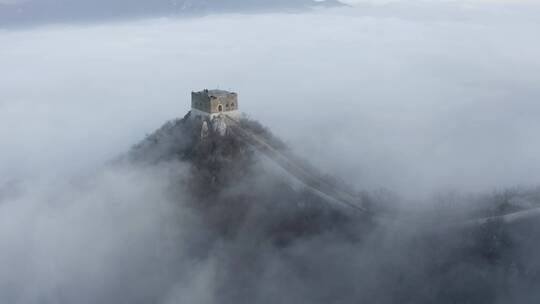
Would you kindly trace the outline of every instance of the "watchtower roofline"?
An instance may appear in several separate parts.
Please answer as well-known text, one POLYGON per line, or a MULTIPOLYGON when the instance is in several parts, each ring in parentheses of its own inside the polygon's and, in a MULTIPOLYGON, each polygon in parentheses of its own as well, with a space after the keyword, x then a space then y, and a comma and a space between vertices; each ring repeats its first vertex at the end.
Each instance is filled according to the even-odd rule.
POLYGON ((212 90, 204 89, 206 90, 191 93, 191 111, 194 116, 203 116, 210 117, 217 116, 221 114, 226 114, 232 116, 236 116, 238 113, 238 97, 237 93, 223 90, 212 90))

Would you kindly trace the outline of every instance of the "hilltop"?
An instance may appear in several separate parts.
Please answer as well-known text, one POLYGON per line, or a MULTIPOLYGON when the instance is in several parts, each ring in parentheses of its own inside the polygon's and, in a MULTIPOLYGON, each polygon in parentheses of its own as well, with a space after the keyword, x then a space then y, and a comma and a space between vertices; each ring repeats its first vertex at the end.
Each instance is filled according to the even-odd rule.
MULTIPOLYGON (((198 248, 195 259, 213 259, 219 273, 215 280, 215 295, 221 303, 267 303, 276 302, 293 303, 300 300, 315 303, 339 302, 344 303, 373 302, 382 303, 454 303, 472 299, 477 303, 491 303, 497 299, 518 299, 523 303, 532 303, 534 293, 522 294, 539 280, 540 270, 535 257, 540 252, 536 221, 508 225, 498 222, 458 229, 441 230, 436 222, 423 222, 419 217, 405 224, 381 219, 401 216, 393 207, 391 197, 374 193, 359 193, 359 202, 369 207, 369 212, 361 213, 334 204, 279 169, 233 132, 217 128, 222 123, 218 120, 211 122, 207 133, 203 131, 202 122, 191 119, 188 113, 183 119, 170 121, 131 149, 122 161, 141 166, 166 165, 172 161, 187 164, 188 173, 173 181, 170 195, 178 197, 178 202, 196 210, 210 235, 198 248), (268 286, 273 286, 271 291, 265 292, 268 286), (367 280, 371 275, 376 281, 367 280)), ((536 189, 517 189, 475 197, 453 196, 454 208, 441 208, 434 213, 440 215, 439 224, 451 218, 463 220, 500 214, 540 205, 540 191, 536 189)), ((291 152, 283 142, 258 122, 243 117, 240 124, 286 153, 291 152)))
MULTIPOLYGON (((124 158, 135 164, 152 165, 174 161, 183 162, 189 164, 189 176, 180 182, 189 190, 190 201, 194 202, 196 208, 204 208, 204 215, 211 218, 209 222, 219 223, 218 231, 231 233, 246 225, 257 224, 251 231, 265 231, 264 239, 279 243, 293 240, 294 236, 321 233, 325 231, 343 228, 351 220, 351 216, 307 190, 294 185, 286 177, 286 173, 276 170, 248 144, 230 131, 223 132, 212 126, 205 138, 201 137, 202 121, 191 119, 189 114, 183 118, 170 121, 132 148, 124 158)), ((284 143, 258 122, 244 118, 241 122, 243 127, 252 131, 282 150, 289 150, 284 143)), ((218 119, 214 126, 220 124, 218 119)))

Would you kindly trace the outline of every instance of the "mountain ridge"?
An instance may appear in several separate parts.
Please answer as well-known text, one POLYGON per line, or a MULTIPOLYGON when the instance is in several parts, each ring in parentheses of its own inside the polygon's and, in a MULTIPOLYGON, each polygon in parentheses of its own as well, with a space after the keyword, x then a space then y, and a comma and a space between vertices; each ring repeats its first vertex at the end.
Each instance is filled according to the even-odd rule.
POLYGON ((126 0, 114 0, 110 1, 102 0, 91 1, 79 0, 30 0, 19 3, 7 4, 0 4, 0 27, 14 28, 59 23, 83 23, 104 21, 127 20, 135 18, 171 17, 180 16, 195 16, 213 13, 248 12, 302 10, 318 7, 340 6, 345 5, 337 0, 316 1, 312 0, 279 0, 275 1, 261 0, 228 0, 224 1, 212 0, 159 0, 155 1, 145 0, 130 1, 126 0))
MULTIPOLYGON (((255 149, 230 132, 217 129, 209 122, 208 133, 203 131, 202 122, 190 118, 189 114, 183 118, 170 121, 132 148, 124 159, 131 163, 147 166, 177 161, 187 164, 188 174, 173 182, 179 189, 177 195, 198 213, 210 237, 196 254, 216 258, 219 272, 215 293, 221 303, 270 303, 281 294, 299 296, 313 303, 327 303, 339 299, 343 303, 371 302, 374 298, 379 303, 455 303, 462 299, 475 299, 475 303, 492 303, 503 294, 513 299, 522 299, 521 303, 533 303, 527 298, 521 298, 519 286, 530 286, 539 279, 540 271, 533 256, 539 252, 537 230, 540 224, 533 220, 508 225, 503 221, 489 221, 459 229, 440 229, 439 225, 454 219, 461 220, 499 214, 520 209, 519 205, 540 205, 540 189, 507 191, 475 198, 456 196, 443 198, 436 220, 428 223, 417 217, 407 224, 377 220, 377 214, 393 209, 391 196, 363 193, 359 198, 370 207, 370 213, 362 214, 338 207, 304 186, 295 186, 289 177, 272 169, 272 164, 259 155, 255 149), (377 282, 372 284, 365 279, 366 273, 377 277, 377 282), (274 286, 277 293, 269 295, 264 293, 268 285, 274 286), (283 282, 285 277, 296 282, 294 288, 283 282), (468 285, 455 278, 472 278, 468 285)), ((257 121, 244 118, 239 121, 246 128, 287 151, 283 142, 257 121)))

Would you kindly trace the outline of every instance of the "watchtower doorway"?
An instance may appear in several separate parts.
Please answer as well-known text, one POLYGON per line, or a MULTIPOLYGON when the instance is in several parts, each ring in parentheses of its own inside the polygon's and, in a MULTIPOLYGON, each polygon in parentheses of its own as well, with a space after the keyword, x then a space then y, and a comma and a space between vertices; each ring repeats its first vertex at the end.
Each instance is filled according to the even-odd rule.
POLYGON ((219 112, 223 112, 223 107, 220 103, 220 105, 218 105, 218 110, 219 112))

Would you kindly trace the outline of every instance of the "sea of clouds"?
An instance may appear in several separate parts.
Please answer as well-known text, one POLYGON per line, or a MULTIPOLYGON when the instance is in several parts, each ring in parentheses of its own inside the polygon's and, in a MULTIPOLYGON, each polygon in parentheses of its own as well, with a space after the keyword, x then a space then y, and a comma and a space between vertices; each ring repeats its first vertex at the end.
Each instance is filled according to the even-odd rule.
POLYGON ((242 110, 267 125, 302 154, 332 173, 346 176, 361 189, 388 188, 399 192, 424 193, 452 188, 474 191, 525 184, 535 184, 539 179, 539 145, 534 139, 539 130, 539 50, 537 9, 488 5, 440 5, 416 3, 325 10, 302 14, 217 15, 184 20, 162 19, 82 26, 59 25, 25 30, 0 30, 0 63, 4 72, 0 77, 0 138, 2 145, 0 164, 5 179, 70 171, 93 166, 122 152, 167 119, 182 116, 189 110, 189 91, 217 87, 239 91, 242 110))
POLYGON ((146 169, 110 169, 105 164, 169 119, 183 116, 190 108, 190 91, 208 88, 232 89, 239 92, 241 109, 285 140, 298 153, 326 172, 342 178, 359 190, 387 189, 410 200, 428 200, 434 193, 447 191, 482 192, 517 186, 536 186, 540 178, 540 120, 540 42, 538 38, 540 10, 534 6, 417 2, 406 4, 402 2, 288 14, 226 14, 187 19, 157 19, 87 25, 62 24, 15 30, 0 30, 0 173, 0 263, 7 266, 0 275, 1 297, 12 303, 35 303, 42 299, 85 299, 89 302, 129 302, 186 297, 185 302, 213 303, 217 300, 205 293, 212 271, 211 263, 190 265, 188 275, 168 272, 167 267, 185 262, 181 257, 154 253, 170 241, 176 252, 188 251, 197 223, 186 210, 175 208, 165 193, 170 177, 187 172, 182 164, 146 169), (120 293, 127 284, 149 283, 145 280, 123 281, 133 275, 144 273, 156 279, 147 292, 133 294, 133 300, 120 293), (158 234, 160 246, 150 246, 158 234), (86 291, 88 296, 71 294, 86 291))

